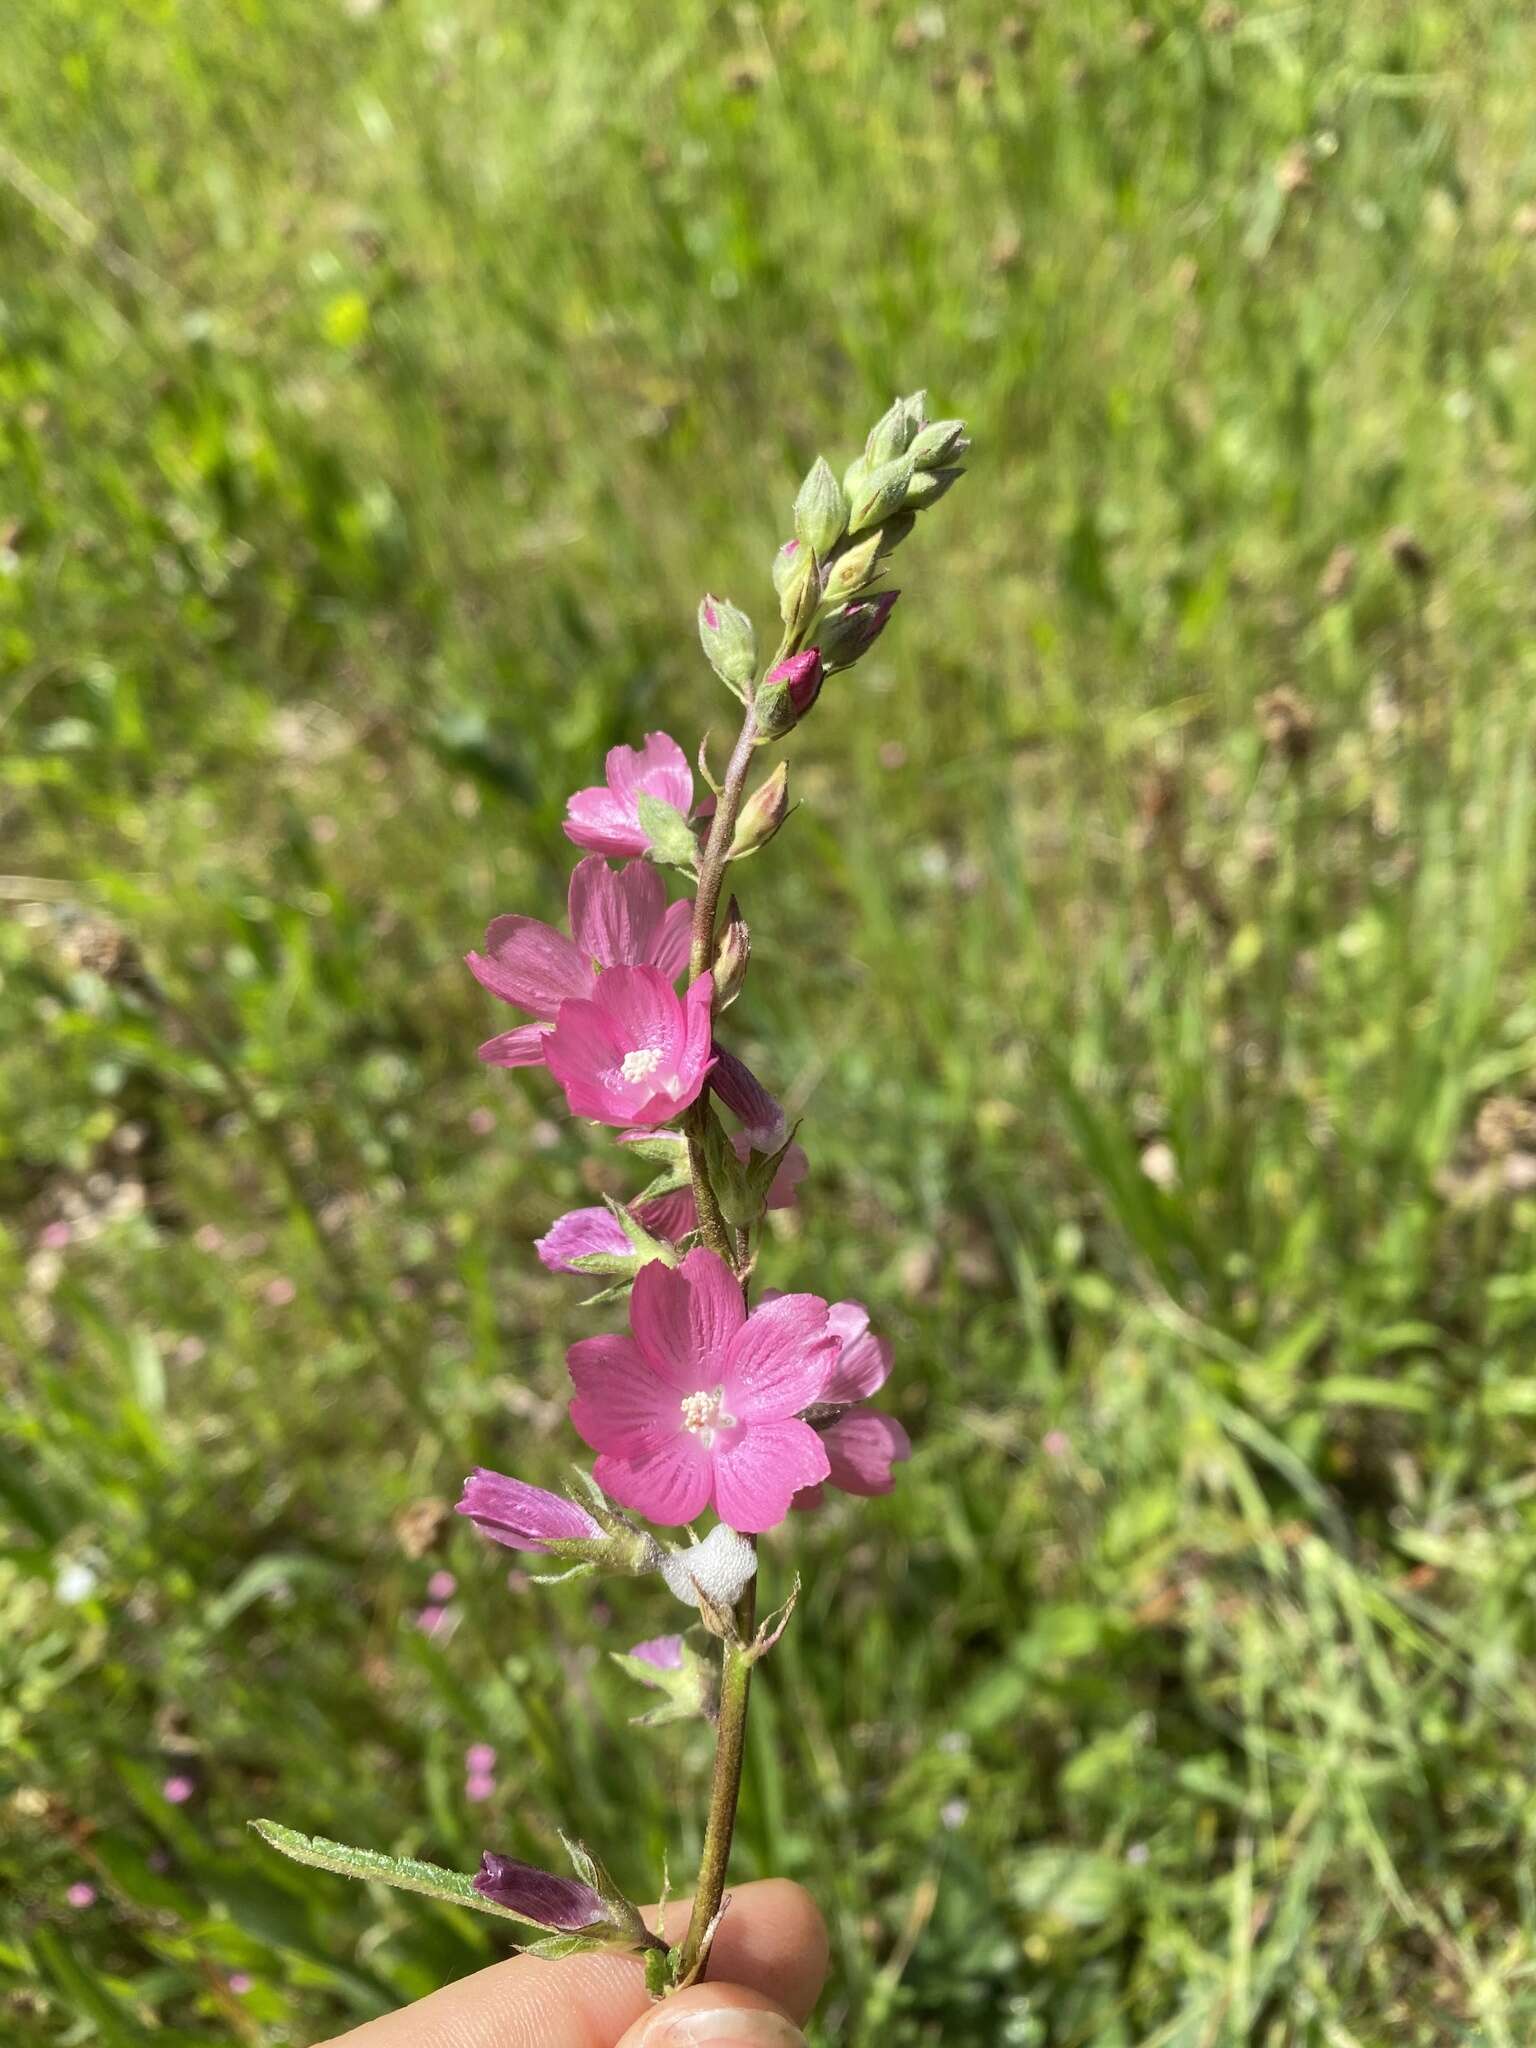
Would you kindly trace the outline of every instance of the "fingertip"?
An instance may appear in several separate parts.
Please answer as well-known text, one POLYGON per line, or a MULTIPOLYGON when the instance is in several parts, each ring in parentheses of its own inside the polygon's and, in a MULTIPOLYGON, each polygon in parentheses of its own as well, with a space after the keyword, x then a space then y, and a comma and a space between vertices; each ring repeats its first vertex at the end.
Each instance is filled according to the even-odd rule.
POLYGON ((638 2020, 622 2037, 616 2048, 806 2048, 805 2038, 779 2005, 762 1993, 739 1985, 704 1983, 672 1996, 638 2020))

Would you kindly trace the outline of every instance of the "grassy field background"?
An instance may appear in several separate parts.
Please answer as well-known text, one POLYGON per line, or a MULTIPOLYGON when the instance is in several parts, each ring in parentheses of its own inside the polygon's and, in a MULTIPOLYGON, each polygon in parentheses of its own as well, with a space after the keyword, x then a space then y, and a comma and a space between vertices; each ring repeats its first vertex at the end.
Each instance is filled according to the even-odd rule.
POLYGON ((1536 180, 1529 10, 1500 4, 1029 6, 470 0, 12 0, 0 90, 0 812, 4 819, 0 1296, 0 2031, 14 2043, 303 2042, 492 1958, 495 1926, 279 1864, 243 1830, 250 1815, 471 1868, 483 1844, 545 1860, 563 1823, 644 1895, 695 1857, 707 1748, 689 1729, 614 1736, 638 1701, 603 1655, 665 1624, 652 1595, 509 1588, 504 1558, 432 1514, 475 1460, 555 1481, 569 1456, 562 1351, 589 1323, 528 1241, 616 1169, 541 1080, 475 1064, 494 1016, 459 960, 496 912, 558 913, 570 858, 558 819, 605 746, 661 725, 688 744, 731 709, 697 653, 691 614, 705 587, 768 615, 767 566, 810 458, 848 459, 894 392, 922 385, 976 434, 972 473, 906 548, 893 628, 789 745, 800 811, 742 887, 758 947, 736 1041, 804 1117, 814 1172, 766 1277, 866 1299, 899 1351, 892 1393, 917 1449, 889 1501, 839 1504, 768 1545, 769 1588, 805 1573, 806 1599, 759 1692, 736 1869, 802 1878, 829 1914, 836 1957, 818 2044, 1006 2048, 1517 2048, 1534 2037, 1536 1003, 1531 976, 1536 180), (495 1799, 465 1801, 463 1750, 498 1747, 495 1799))

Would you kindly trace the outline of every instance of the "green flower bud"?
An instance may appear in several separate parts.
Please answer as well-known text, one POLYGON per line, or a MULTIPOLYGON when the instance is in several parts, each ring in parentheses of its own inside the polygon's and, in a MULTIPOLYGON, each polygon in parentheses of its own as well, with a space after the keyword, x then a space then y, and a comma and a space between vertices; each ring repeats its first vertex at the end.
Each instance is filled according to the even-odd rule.
POLYGON ((876 572, 877 563, 885 548, 886 527, 881 527, 855 541, 850 541, 832 560, 827 569, 823 593, 824 603, 837 603, 856 595, 876 572))
POLYGON ((913 477, 904 504, 913 511, 928 509, 942 497, 965 472, 962 467, 919 471, 913 477))
POLYGON ((969 449, 971 443, 962 420, 951 420, 933 423, 923 428, 912 441, 910 452, 918 470, 933 470, 954 462, 969 449))
POLYGON ((739 814, 728 857, 732 859, 741 858, 755 852, 768 843, 781 826, 788 812, 788 763, 781 760, 772 773, 744 803, 739 814))
POLYGON ((780 592, 780 612, 788 640, 792 643, 807 629, 819 608, 821 597, 821 586, 814 553, 808 546, 800 545, 797 549, 794 565, 780 592))
POLYGON ((775 592, 781 596, 799 566, 803 554, 801 543, 796 539, 790 539, 781 545, 775 555, 772 567, 772 579, 775 592))
POLYGON ((725 923, 713 964, 716 1013, 722 1011, 734 1001, 744 983, 751 952, 750 931, 733 894, 728 904, 725 923))
POLYGON ((925 394, 919 392, 910 399, 897 398, 867 436, 863 460, 867 472, 878 468, 906 453, 923 421, 922 412, 925 394), (917 412, 911 410, 915 404, 917 412))
POLYGON ((855 535, 879 524, 902 508, 913 480, 914 466, 909 453, 872 470, 853 502, 847 530, 855 535))
POLYGON ((797 538, 818 557, 825 556, 840 538, 846 522, 848 505, 837 479, 824 458, 819 456, 802 484, 795 502, 794 521, 797 538))
POLYGON ((716 674, 739 696, 755 674, 757 662, 755 632, 751 621, 746 614, 727 601, 706 594, 698 608, 698 630, 703 649, 716 674))

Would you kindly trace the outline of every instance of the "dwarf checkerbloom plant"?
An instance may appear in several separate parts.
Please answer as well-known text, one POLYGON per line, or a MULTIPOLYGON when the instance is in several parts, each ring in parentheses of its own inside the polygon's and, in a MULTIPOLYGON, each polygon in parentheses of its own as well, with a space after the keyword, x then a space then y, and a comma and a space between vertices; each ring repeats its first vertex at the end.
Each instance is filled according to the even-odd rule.
MULTIPOLYGON (((859 686, 844 678, 884 634, 899 593, 887 585, 891 555, 957 479, 968 439, 961 421, 930 422, 920 393, 893 402, 841 478, 819 457, 795 497, 793 531, 770 565, 780 631, 766 660, 749 614, 713 593, 700 602, 697 627, 706 660, 742 708, 739 737, 718 781, 700 747, 701 798, 689 753, 666 731, 609 750, 603 780, 570 795, 563 832, 585 854, 570 874, 565 931, 518 910, 494 918, 468 969, 518 1020, 479 1047, 487 1064, 545 1071, 520 1084, 557 1088, 573 1118, 617 1133, 624 1157, 652 1174, 629 1198, 554 1216, 535 1245, 545 1268, 599 1282, 585 1306, 609 1322, 569 1345, 570 1423, 595 1460, 565 1495, 480 1467, 466 1479, 457 1511, 486 1538, 556 1566, 551 1579, 620 1574, 647 1581, 669 1619, 684 1605, 689 1624, 612 1654, 631 1679, 662 1697, 640 1724, 701 1717, 714 1728, 715 1752, 702 1856, 687 1933, 670 1949, 585 1848, 567 1841, 575 1877, 555 1876, 489 1848, 473 1876, 257 1825, 270 1842, 299 1860, 429 1893, 544 1929, 534 1955, 610 1948, 643 1956, 650 1988, 660 1996, 701 1976, 720 1915, 741 1773, 751 1672, 789 1622, 799 1585, 767 1620, 757 1620, 758 1543, 800 1509, 828 1509, 832 1495, 886 1494, 912 1447, 897 1417, 870 1403, 892 1374, 892 1351, 862 1304, 760 1286, 768 1213, 804 1202, 804 1242, 815 1243, 815 1169, 773 1090, 784 1077, 755 1073, 731 1047, 727 1013, 749 980, 751 932, 734 894, 722 908, 727 869, 768 845, 790 814, 787 764, 778 761, 749 789, 755 765, 831 695, 859 686)), ((470 1774, 477 1800, 495 1789, 489 1770, 470 1774)))

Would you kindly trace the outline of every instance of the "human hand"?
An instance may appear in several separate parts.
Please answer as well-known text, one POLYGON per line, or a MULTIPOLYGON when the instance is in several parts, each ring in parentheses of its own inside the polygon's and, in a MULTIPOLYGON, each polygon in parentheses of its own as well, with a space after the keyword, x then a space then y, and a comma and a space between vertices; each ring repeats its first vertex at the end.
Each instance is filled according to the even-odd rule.
MULTIPOLYGON (((710 1955, 710 1980, 655 2005, 647 1997, 638 1960, 599 1953, 550 1962, 521 1957, 497 1964, 325 2044, 325 2048, 806 2048, 798 2023, 810 2015, 827 1971, 827 1940, 819 1911, 803 1888, 779 1879, 735 1887, 710 1955)), ((667 1908, 664 1932, 675 1941, 686 1926, 689 1904, 683 1900, 667 1908)))

